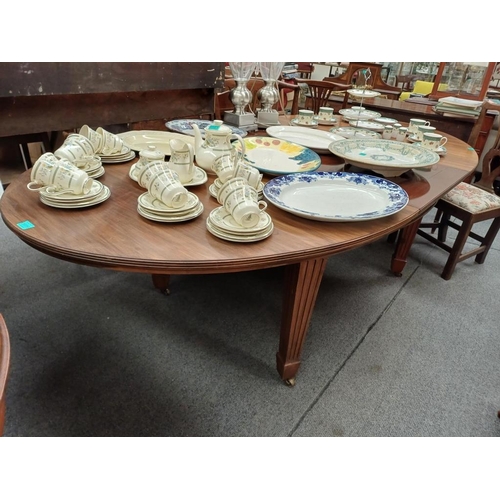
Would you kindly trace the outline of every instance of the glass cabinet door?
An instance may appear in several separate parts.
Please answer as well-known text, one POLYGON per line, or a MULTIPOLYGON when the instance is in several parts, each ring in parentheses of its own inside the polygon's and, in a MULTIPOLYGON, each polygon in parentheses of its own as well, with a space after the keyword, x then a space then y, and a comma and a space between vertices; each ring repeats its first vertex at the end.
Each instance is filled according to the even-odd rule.
POLYGON ((439 66, 432 93, 435 97, 451 96, 455 96, 467 99, 478 100, 484 99, 491 79, 495 63, 481 62, 442 62, 439 66))

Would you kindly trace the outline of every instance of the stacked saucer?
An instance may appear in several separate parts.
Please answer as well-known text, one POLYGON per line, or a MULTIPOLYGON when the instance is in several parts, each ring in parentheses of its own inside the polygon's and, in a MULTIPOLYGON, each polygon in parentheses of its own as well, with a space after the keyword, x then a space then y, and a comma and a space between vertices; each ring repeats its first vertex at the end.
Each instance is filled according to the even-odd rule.
POLYGON ((135 151, 131 150, 129 147, 124 145, 120 151, 116 153, 108 154, 101 153, 97 153, 100 157, 103 163, 111 164, 112 163, 121 163, 129 161, 136 157, 135 151))
POLYGON ((203 205, 195 194, 189 192, 187 201, 182 207, 174 208, 168 206, 156 198, 148 192, 139 196, 137 209, 139 214, 143 217, 150 220, 160 222, 181 222, 193 219, 200 215, 204 209, 203 205))
POLYGON ((96 155, 95 160, 87 163, 83 166, 78 166, 79 169, 85 171, 90 178, 96 179, 104 175, 105 171, 104 167, 103 167, 101 158, 96 155))
POLYGON ((109 188, 101 183, 100 181, 94 180, 88 194, 75 194, 64 192, 58 193, 57 191, 53 192, 44 188, 39 191, 41 202, 48 206, 59 208, 84 208, 99 204, 103 202, 109 198, 111 194, 109 188))
POLYGON ((209 215, 206 221, 206 226, 208 231, 215 236, 221 239, 233 242, 253 242, 262 240, 268 237, 272 234, 274 227, 271 217, 264 211, 261 212, 259 221, 257 225, 250 228, 243 227, 237 223, 231 215, 224 207, 220 207, 213 210, 209 215))
MULTIPOLYGON (((213 183, 209 186, 209 192, 211 196, 217 199, 219 189, 221 188, 222 184, 223 184, 219 178, 216 178, 213 183)), ((260 181, 259 186, 257 189, 258 198, 260 201, 263 197, 263 193, 264 183, 260 181)))

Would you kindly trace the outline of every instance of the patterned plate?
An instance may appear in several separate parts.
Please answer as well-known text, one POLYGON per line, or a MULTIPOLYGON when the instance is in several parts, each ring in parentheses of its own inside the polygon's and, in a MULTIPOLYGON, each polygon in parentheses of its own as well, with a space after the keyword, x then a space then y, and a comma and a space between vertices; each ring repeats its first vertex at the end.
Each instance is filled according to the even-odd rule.
MULTIPOLYGON (((197 124, 200 130, 202 137, 204 136, 204 129, 208 126, 214 122, 208 120, 190 119, 180 119, 176 120, 170 121, 165 124, 167 128, 175 132, 177 132, 191 136, 194 136, 194 131, 192 127, 193 122, 197 124)), ((242 137, 246 137, 247 132, 243 130, 225 123, 224 125, 230 128, 232 133, 238 134, 242 137)))
MULTIPOLYGON (((245 156, 245 160, 262 172, 274 175, 280 175, 299 172, 304 172, 317 170, 321 165, 321 160, 318 154, 310 149, 301 145, 275 138, 263 137, 243 138, 246 150, 245 156)), ((240 151, 241 147, 239 141, 235 141, 235 150, 240 151)))

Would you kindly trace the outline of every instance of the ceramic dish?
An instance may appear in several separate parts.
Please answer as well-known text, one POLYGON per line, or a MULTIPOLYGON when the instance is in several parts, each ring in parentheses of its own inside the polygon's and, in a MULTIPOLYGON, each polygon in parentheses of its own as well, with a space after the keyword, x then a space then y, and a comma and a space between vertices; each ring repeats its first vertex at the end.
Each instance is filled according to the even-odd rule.
POLYGON ((266 132, 269 136, 295 143, 311 149, 314 151, 322 153, 329 153, 328 145, 333 141, 342 140, 343 137, 334 133, 320 130, 301 127, 287 126, 274 126, 266 128, 266 132))
POLYGON ((380 92, 370 90, 366 89, 348 89, 347 92, 352 96, 358 98, 372 98, 376 97, 380 95, 380 92))
POLYGON ((350 121, 351 120, 373 120, 381 117, 381 114, 377 112, 366 110, 362 110, 342 109, 338 112, 343 116, 344 120, 350 121))
POLYGON ((209 215, 210 222, 222 231, 234 234, 252 234, 259 233, 268 229, 269 229, 272 222, 271 217, 264 210, 260 214, 260 221, 254 226, 249 228, 239 225, 232 216, 224 207, 219 207, 211 211, 209 215))
MULTIPOLYGON (((190 136, 194 136, 194 131, 192 127, 193 123, 197 124, 203 138, 205 134, 204 129, 208 126, 214 122, 208 120, 188 119, 180 119, 166 122, 166 127, 171 130, 183 134, 190 136)), ((225 123, 224 125, 230 128, 232 133, 238 134, 242 137, 247 137, 247 132, 239 128, 230 125, 225 123)))
MULTIPOLYGON (((246 149, 245 160, 260 171, 264 173, 275 175, 280 175, 299 172, 304 172, 317 170, 321 165, 321 160, 318 154, 309 148, 283 140, 269 137, 254 137, 243 139, 246 149)), ((235 141, 235 149, 239 152, 241 148, 239 141, 235 141)))
POLYGON ((345 140, 332 143, 329 147, 331 152, 344 159, 347 163, 372 170, 386 176, 397 176, 411 169, 421 167, 429 167, 439 161, 439 156, 435 153, 415 145, 396 141, 380 139, 345 139, 345 140))
POLYGON ((273 222, 265 229, 256 233, 250 234, 241 234, 231 233, 223 231, 216 226, 212 223, 210 218, 206 218, 206 224, 207 230, 213 235, 221 239, 232 242, 243 243, 247 242, 247 243, 259 241, 265 239, 271 235, 274 229, 273 222))
POLYGON ((397 123, 397 120, 392 118, 386 117, 381 117, 383 116, 373 119, 373 121, 386 125, 391 125, 389 124, 397 123))
POLYGON ((291 122, 293 126, 297 126, 304 127, 313 128, 318 126, 318 121, 314 120, 311 121, 311 124, 305 124, 301 122, 296 118, 295 118, 291 120, 291 122))
POLYGON ((370 220, 385 217, 396 213, 403 209, 408 202, 408 195, 400 186, 388 180, 364 174, 344 172, 313 172, 278 177, 269 181, 264 188, 264 195, 269 202, 286 211, 307 219, 334 222, 348 222, 370 220))
POLYGON ((91 198, 91 199, 72 202, 68 202, 54 201, 53 198, 49 199, 40 194, 40 198, 41 202, 48 206, 59 208, 75 209, 91 207, 91 206, 99 204, 105 201, 109 198, 111 194, 110 190, 107 186, 103 186, 101 193, 97 196, 91 198))
POLYGON ((129 131, 117 134, 130 149, 139 152, 143 150, 147 150, 149 146, 154 146, 159 150, 163 152, 165 156, 170 156, 171 153, 169 141, 172 139, 178 139, 188 143, 194 147, 194 137, 186 136, 185 134, 163 131, 129 131))
POLYGON ((179 215, 162 215, 145 210, 142 206, 138 204, 137 209, 138 213, 145 218, 153 221, 169 223, 180 222, 191 220, 199 216, 203 212, 204 208, 203 204, 200 202, 194 209, 187 212, 183 212, 179 215))
POLYGON ((382 124, 371 121, 357 120, 351 120, 353 121, 349 121, 349 124, 354 127, 368 129, 366 130, 379 131, 383 131, 385 126, 382 124))
POLYGON ((332 125, 334 124, 339 120, 335 117, 330 118, 332 119, 324 120, 320 119, 319 116, 314 116, 313 119, 317 121, 319 125, 332 125))
POLYGON ((350 139, 355 138, 381 138, 380 134, 376 132, 364 129, 353 127, 339 127, 330 129, 330 133, 331 132, 344 138, 350 139))

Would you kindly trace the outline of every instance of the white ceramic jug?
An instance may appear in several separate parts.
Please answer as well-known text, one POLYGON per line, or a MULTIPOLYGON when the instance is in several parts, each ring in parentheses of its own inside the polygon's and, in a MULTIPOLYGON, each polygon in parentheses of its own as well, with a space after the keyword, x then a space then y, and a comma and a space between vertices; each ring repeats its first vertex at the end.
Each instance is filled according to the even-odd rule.
POLYGON ((191 181, 193 178, 195 173, 194 156, 194 150, 191 144, 190 144, 178 139, 172 139, 169 141, 171 152, 169 163, 169 168, 178 174, 181 182, 184 183, 191 181))

